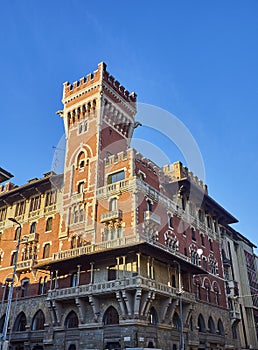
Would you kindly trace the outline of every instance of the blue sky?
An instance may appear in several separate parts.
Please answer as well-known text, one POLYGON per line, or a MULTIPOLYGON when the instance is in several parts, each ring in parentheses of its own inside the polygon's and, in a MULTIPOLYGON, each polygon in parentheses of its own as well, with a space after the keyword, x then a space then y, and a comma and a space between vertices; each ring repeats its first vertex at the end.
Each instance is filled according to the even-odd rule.
MULTIPOLYGON (((168 1, 134 0, 127 2, 116 0, 105 1, 65 0, 46 1, 24 0, 14 0, 1 3, 0 25, 1 53, 0 57, 1 97, 1 136, 0 140, 1 158, 0 165, 15 175, 13 181, 19 185, 34 177, 39 177, 51 169, 54 150, 63 134, 62 120, 54 113, 61 108, 62 85, 66 80, 73 82, 95 70, 99 62, 106 61, 109 70, 128 90, 137 92, 139 102, 153 105, 172 113, 187 127, 198 145, 205 164, 205 181, 208 185, 210 195, 240 220, 238 224, 233 226, 257 245, 257 202, 258 193, 256 182, 258 171, 257 145, 258 115, 258 0, 195 0, 168 1)), ((137 128, 134 137, 157 142, 158 148, 164 148, 171 162, 178 160, 181 153, 150 133, 147 127, 137 128)))

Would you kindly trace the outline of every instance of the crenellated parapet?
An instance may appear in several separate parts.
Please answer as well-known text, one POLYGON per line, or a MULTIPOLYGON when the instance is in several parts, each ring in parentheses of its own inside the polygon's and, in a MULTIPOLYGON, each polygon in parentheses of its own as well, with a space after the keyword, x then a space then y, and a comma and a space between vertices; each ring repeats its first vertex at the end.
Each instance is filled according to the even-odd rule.
POLYGON ((92 92, 99 87, 102 88, 102 83, 105 82, 108 87, 112 88, 121 98, 127 102, 131 103, 135 103, 137 95, 133 92, 131 93, 127 90, 111 75, 106 71, 106 63, 102 62, 98 64, 98 69, 91 73, 77 81, 71 84, 68 81, 63 84, 63 100, 68 102, 74 99, 81 97, 82 94, 84 94, 90 90, 92 92))
POLYGON ((182 180, 189 180, 194 183, 198 186, 207 194, 208 194, 208 188, 206 184, 200 179, 195 175, 185 166, 179 161, 177 161, 177 162, 163 166, 163 170, 165 174, 169 176, 171 182, 174 182, 182 180))

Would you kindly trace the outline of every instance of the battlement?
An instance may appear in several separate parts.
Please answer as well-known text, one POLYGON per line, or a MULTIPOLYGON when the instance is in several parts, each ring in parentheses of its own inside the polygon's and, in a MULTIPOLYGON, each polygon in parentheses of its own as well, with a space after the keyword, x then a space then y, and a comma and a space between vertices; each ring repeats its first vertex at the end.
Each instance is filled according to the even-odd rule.
POLYGON ((164 173, 170 177, 170 181, 175 182, 180 180, 184 180, 186 179, 194 183, 203 189, 207 195, 208 193, 208 188, 206 184, 200 179, 190 171, 189 171, 187 167, 183 165, 180 161, 179 161, 172 164, 170 164, 163 166, 163 169, 164 173))
POLYGON ((105 166, 110 166, 117 163, 122 162, 132 157, 132 149, 128 149, 125 151, 119 152, 115 154, 113 154, 109 156, 104 159, 105 162, 105 166))
POLYGON ((79 81, 75 81, 73 84, 66 82, 62 85, 64 86, 63 91, 63 99, 68 98, 84 89, 94 85, 103 81, 105 82, 116 92, 125 100, 128 102, 136 102, 137 95, 133 92, 131 93, 127 90, 111 75, 106 71, 106 63, 102 62, 98 64, 98 69, 93 72, 95 73, 89 73, 86 77, 82 77, 79 81))

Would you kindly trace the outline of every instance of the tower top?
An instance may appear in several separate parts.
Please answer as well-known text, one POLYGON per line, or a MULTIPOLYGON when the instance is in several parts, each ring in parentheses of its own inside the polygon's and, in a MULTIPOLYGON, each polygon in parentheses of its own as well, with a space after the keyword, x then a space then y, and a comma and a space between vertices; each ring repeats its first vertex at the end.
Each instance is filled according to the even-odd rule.
POLYGON ((131 93, 122 86, 113 76, 108 73, 106 69, 106 65, 103 61, 98 64, 98 69, 93 72, 95 73, 89 73, 86 77, 82 77, 79 81, 76 81, 72 84, 68 82, 68 81, 64 83, 63 96, 63 103, 68 102, 75 99, 88 91, 89 87, 91 89, 97 88, 101 85, 105 84, 107 88, 108 87, 114 90, 121 98, 127 102, 131 103, 135 103, 137 95, 133 92, 131 93))

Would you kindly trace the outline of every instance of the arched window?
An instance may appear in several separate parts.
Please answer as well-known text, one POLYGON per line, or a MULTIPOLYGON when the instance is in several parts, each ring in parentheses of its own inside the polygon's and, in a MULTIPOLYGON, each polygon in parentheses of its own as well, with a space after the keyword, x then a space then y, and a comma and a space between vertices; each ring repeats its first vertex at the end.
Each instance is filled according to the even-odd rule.
POLYGON ((180 328, 180 320, 179 316, 177 312, 175 312, 173 316, 172 322, 174 329, 175 327, 178 331, 180 328))
POLYGON ((119 316, 117 310, 112 306, 110 306, 106 311, 103 317, 103 319, 104 325, 119 324, 119 316))
POLYGON ((52 229, 52 224, 53 218, 51 217, 50 216, 47 220, 46 225, 46 231, 51 231, 52 229))
POLYGON ((192 240, 196 241, 196 233, 194 228, 192 226, 191 230, 192 240))
POLYGON ((16 252, 13 252, 11 255, 10 267, 11 266, 13 266, 15 261, 16 256, 16 252))
POLYGON ((198 282, 196 285, 196 298, 200 300, 201 300, 201 286, 198 282))
POLYGON ((36 227, 37 223, 35 222, 33 222, 30 227, 30 233, 35 233, 36 231, 36 227))
POLYGON ((110 201, 109 205, 109 209, 110 211, 114 211, 117 210, 117 198, 112 198, 110 201))
POLYGON ((71 287, 73 287, 77 286, 78 276, 78 274, 76 273, 72 273, 71 276, 71 287))
POLYGON ((46 258, 48 258, 50 255, 50 243, 48 243, 44 245, 43 254, 43 259, 46 258))
POLYGON ((220 318, 218 321, 218 334, 223 335, 225 334, 224 327, 222 322, 220 318))
POLYGON ((205 332, 205 322, 203 317, 202 314, 199 314, 198 321, 199 332, 205 332))
POLYGON ((84 193, 84 182, 79 182, 78 187, 78 193, 84 193))
POLYGON ((152 211, 152 202, 149 198, 146 202, 147 202, 147 211, 153 212, 152 211))
POLYGON ((71 311, 67 316, 65 320, 65 328, 77 328, 79 323, 77 314, 73 311, 71 311))
POLYGON ((169 228, 173 228, 173 218, 172 214, 169 213, 168 216, 168 226, 169 228))
POLYGON ((149 319, 149 323, 153 325, 157 325, 158 321, 158 318, 157 313, 154 307, 153 306, 150 310, 149 319))
POLYGON ((32 323, 32 328, 31 326, 32 331, 41 330, 45 329, 44 328, 45 321, 45 317, 44 314, 40 309, 34 316, 32 323))
POLYGON ((21 312, 17 317, 14 324, 13 329, 14 332, 22 332, 26 330, 26 324, 27 322, 26 317, 24 313, 25 312, 21 312))
POLYGON ((14 240, 18 240, 20 236, 21 231, 21 227, 17 227, 15 231, 15 233, 14 240))
POLYGON ((213 320, 211 316, 210 316, 208 320, 208 328, 210 333, 216 333, 215 325, 213 320))
POLYGON ((40 277, 39 281, 39 285, 38 294, 41 295, 46 293, 47 282, 47 278, 46 276, 44 277, 40 277))
POLYGON ((77 167, 82 168, 86 167, 85 166, 85 161, 86 157, 84 152, 82 152, 84 151, 80 152, 77 158, 77 167))

